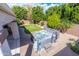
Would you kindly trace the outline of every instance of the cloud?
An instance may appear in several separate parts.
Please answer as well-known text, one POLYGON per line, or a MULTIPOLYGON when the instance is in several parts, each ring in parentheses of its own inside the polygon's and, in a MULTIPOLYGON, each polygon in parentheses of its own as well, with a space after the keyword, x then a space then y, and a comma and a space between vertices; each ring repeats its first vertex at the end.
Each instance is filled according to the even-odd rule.
POLYGON ((43 7, 44 9, 44 11, 48 9, 49 7, 53 6, 60 5, 60 3, 12 3, 14 4, 10 3, 8 4, 11 8, 13 5, 24 6, 29 6, 27 5, 33 6, 33 7, 38 5, 39 6, 43 7))

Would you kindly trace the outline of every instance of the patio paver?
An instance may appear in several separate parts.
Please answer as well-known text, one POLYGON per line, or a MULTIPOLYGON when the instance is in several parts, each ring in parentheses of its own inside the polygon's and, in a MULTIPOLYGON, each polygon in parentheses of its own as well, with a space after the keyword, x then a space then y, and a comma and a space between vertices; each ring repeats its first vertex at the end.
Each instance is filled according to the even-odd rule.
POLYGON ((73 28, 68 29, 66 33, 76 36, 78 36, 79 38, 79 24, 77 24, 72 27, 73 28))

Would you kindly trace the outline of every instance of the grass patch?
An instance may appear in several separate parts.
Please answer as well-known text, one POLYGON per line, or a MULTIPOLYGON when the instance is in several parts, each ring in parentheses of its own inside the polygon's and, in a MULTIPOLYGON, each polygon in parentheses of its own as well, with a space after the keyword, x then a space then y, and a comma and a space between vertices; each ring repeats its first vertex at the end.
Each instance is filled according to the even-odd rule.
POLYGON ((25 26, 24 26, 26 30, 30 31, 31 32, 39 31, 43 29, 42 28, 36 24, 30 24, 25 26))

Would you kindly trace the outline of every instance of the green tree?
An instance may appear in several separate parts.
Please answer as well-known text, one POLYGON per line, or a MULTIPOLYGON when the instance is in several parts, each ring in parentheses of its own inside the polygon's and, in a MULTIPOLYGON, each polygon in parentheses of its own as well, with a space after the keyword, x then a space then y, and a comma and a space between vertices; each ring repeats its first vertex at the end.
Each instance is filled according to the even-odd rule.
POLYGON ((61 5, 62 9, 61 7, 61 18, 62 20, 65 19, 75 23, 79 23, 79 16, 78 18, 79 14, 79 4, 77 3, 72 3, 70 4, 65 4, 61 5))
POLYGON ((73 16, 72 17, 73 7, 70 7, 69 4, 64 4, 62 5, 61 6, 61 19, 71 20, 73 16))
POLYGON ((60 14, 60 6, 52 6, 54 7, 49 7, 47 11, 46 9, 46 14, 48 18, 50 16, 54 13, 60 14))
POLYGON ((16 18, 22 20, 22 19, 26 19, 27 17, 27 9, 23 7, 19 6, 13 6, 12 9, 16 16, 16 18))
POLYGON ((32 19, 36 21, 34 22, 38 22, 42 20, 43 20, 47 19, 45 17, 47 16, 45 16, 43 8, 40 6, 35 6, 37 7, 33 7, 32 10, 32 19))
POLYGON ((72 19, 73 22, 78 23, 79 23, 79 5, 75 7, 73 13, 74 19, 72 19))

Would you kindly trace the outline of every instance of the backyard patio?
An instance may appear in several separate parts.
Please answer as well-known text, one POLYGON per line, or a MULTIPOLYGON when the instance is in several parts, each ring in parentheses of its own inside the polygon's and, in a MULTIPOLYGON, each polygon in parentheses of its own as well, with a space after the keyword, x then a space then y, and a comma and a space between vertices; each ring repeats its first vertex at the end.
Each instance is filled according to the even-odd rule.
MULTIPOLYGON (((52 56, 79 56, 70 49, 67 44, 72 41, 69 40, 70 38, 73 38, 76 41, 78 40, 78 36, 75 36, 71 34, 68 34, 68 33, 60 33, 59 37, 55 43, 53 43, 50 45, 50 44, 47 44, 47 46, 48 46, 47 49, 45 49, 42 51, 40 53, 41 56, 49 56, 52 55, 52 56), (49 46, 50 46, 50 47, 49 46), (48 47, 49 47, 49 48, 48 47)), ((21 55, 29 55, 29 56, 32 55, 32 56, 38 56, 39 54, 34 50, 34 48, 33 48, 33 44, 32 44, 31 40, 29 41, 29 39, 27 39, 27 36, 26 39, 24 39, 25 41, 22 40, 21 42, 23 42, 22 44, 27 41, 27 40, 28 44, 25 44, 25 45, 21 46, 21 55), (31 43, 29 43, 30 41, 31 43)), ((22 35, 24 37, 24 35, 22 35)), ((76 28, 75 28, 76 29, 76 28)), ((39 31, 38 32, 39 32, 39 31)), ((27 35, 28 36, 28 35, 27 35)))
MULTIPOLYGON (((23 29, 23 26, 20 32, 21 33, 21 37, 22 38, 20 42, 23 42, 23 43, 21 43, 21 46, 22 46, 21 49, 24 49, 22 48, 23 46, 25 47, 25 46, 28 46, 28 48, 30 47, 28 45, 31 43, 32 47, 31 50, 34 49, 34 50, 36 49, 37 50, 38 48, 35 48, 36 46, 35 45, 40 44, 38 43, 36 44, 35 42, 37 41, 38 42, 38 39, 40 39, 41 42, 40 43, 43 44, 41 45, 41 50, 43 48, 44 45, 49 43, 46 43, 47 42, 51 43, 51 41, 53 42, 56 39, 56 37, 54 37, 52 38, 52 33, 55 36, 56 33, 53 32, 57 32, 55 31, 54 30, 53 31, 51 30, 51 32, 48 32, 48 31, 41 27, 42 27, 35 24, 27 25, 27 26, 24 26, 24 29, 23 29), (51 38, 54 40, 52 41, 51 38), (29 44, 28 42, 30 42, 29 44), (34 41, 32 42, 32 41, 34 41), (34 44, 33 43, 34 42, 34 44), (24 43, 26 43, 24 44, 24 43), (26 33, 25 33, 26 32, 26 33), (25 34, 24 33, 25 33, 25 34), (44 44, 45 43, 45 44, 44 44)), ((24 51, 25 49, 20 51, 24 51)), ((31 52, 31 51, 28 51, 31 52)), ((26 49, 27 50, 27 49, 26 49)), ((30 50, 30 49, 29 50, 30 50)), ((23 55, 23 54, 22 55, 23 55)))
MULTIPOLYGON (((58 56, 79 56, 71 50, 67 45, 67 43, 69 43, 70 41, 69 38, 74 38, 76 40, 78 39, 78 37, 71 35, 65 33, 65 34, 62 34, 61 32, 60 37, 57 39, 56 43, 52 43, 51 47, 46 50, 44 50, 41 52, 41 56, 49 56, 52 55, 53 57, 54 55, 57 56, 58 55, 58 56)), ((26 39, 24 39, 25 41, 21 41, 21 46, 23 43, 26 43, 26 41, 28 42, 28 44, 26 44, 20 47, 21 52, 20 53, 22 55, 30 56, 31 55, 31 56, 38 56, 39 54, 33 49, 33 44, 31 43, 31 41, 27 40, 27 36, 26 39), (30 43, 29 43, 30 42, 30 43)))

